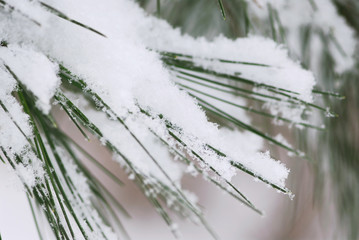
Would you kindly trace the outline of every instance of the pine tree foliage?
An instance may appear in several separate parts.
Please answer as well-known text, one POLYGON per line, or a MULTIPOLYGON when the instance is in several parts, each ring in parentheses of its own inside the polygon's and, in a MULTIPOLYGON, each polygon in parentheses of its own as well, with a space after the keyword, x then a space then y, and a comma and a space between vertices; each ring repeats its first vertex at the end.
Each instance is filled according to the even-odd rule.
MULTIPOLYGON (((251 1, 223 1, 227 15, 227 23, 213 17, 216 10, 216 6, 205 1, 196 1, 196 5, 188 1, 180 3, 173 1, 161 1, 163 9, 160 15, 175 25, 184 27, 184 31, 196 36, 206 34, 210 38, 220 33, 232 38, 248 36, 247 34, 260 34, 271 38, 287 46, 295 59, 299 59, 304 66, 311 69, 315 74, 319 87, 339 92, 345 97, 340 100, 324 97, 324 102, 334 108, 340 118, 327 119, 326 124, 328 131, 318 135, 319 140, 315 140, 313 150, 313 142, 307 140, 313 136, 305 131, 298 136, 303 140, 302 146, 304 146, 320 167, 315 168, 317 173, 316 196, 317 205, 322 207, 323 211, 327 211, 327 196, 333 197, 340 223, 336 231, 340 232, 344 229, 344 239, 358 239, 357 227, 359 219, 357 215, 358 191, 352 190, 357 188, 359 182, 358 163, 357 141, 358 137, 356 116, 357 103, 358 99, 355 92, 358 75, 358 55, 353 56, 354 48, 358 41, 359 31, 358 13, 359 9, 359 3, 354 0, 312 1, 268 1, 267 5, 262 1, 256 1, 255 5, 263 6, 255 9, 255 16, 252 10, 251 1), (322 24, 317 24, 318 17, 321 13, 327 15, 329 19, 322 24), (191 5, 185 16, 178 13, 175 9, 191 5), (322 190, 329 185, 330 193, 322 190), (338 65, 344 66, 344 69, 338 69, 338 65), (212 24, 201 24, 208 21, 212 24), (324 151, 329 154, 323 155, 324 151), (319 146, 315 143, 319 142, 319 146)), ((151 1, 139 1, 152 12, 151 1)))
MULTIPOLYGON (((174 212, 204 226, 215 239, 216 235, 207 223, 200 207, 193 196, 182 188, 180 182, 183 174, 200 175, 257 213, 263 214, 248 197, 230 181, 238 170, 250 175, 277 190, 292 197, 292 193, 284 186, 289 170, 267 152, 262 152, 263 141, 269 142, 304 160, 313 160, 301 150, 291 146, 279 136, 270 136, 263 127, 252 124, 247 114, 271 120, 273 124, 283 125, 305 131, 324 131, 322 123, 313 123, 310 118, 316 115, 333 117, 337 114, 329 109, 331 102, 312 101, 314 94, 324 98, 343 98, 339 94, 314 87, 314 75, 304 67, 312 67, 316 72, 320 67, 308 59, 320 60, 320 55, 327 54, 340 61, 326 61, 340 74, 353 64, 350 55, 353 50, 352 38, 344 39, 331 30, 332 25, 321 27, 322 19, 312 23, 300 22, 293 26, 282 25, 281 14, 287 8, 293 11, 295 7, 271 3, 218 0, 213 5, 197 2, 184 1, 179 5, 185 9, 192 5, 188 14, 198 16, 198 27, 202 19, 196 12, 205 5, 216 14, 230 23, 228 31, 233 30, 230 38, 209 36, 212 41, 182 34, 162 20, 146 14, 130 0, 110 1, 101 4, 96 1, 23 1, 1 0, 0 5, 1 30, 0 67, 0 114, 0 160, 13 168, 24 184, 40 238, 45 240, 48 233, 38 220, 45 217, 55 239, 127 239, 129 235, 121 224, 121 219, 130 216, 101 181, 80 159, 87 158, 119 185, 123 184, 100 160, 93 157, 60 128, 54 113, 60 111, 66 114, 86 140, 96 138, 113 153, 113 158, 136 184, 176 236, 177 227, 169 212, 174 212), (316 44, 312 39, 330 40, 311 57, 310 46, 316 44), (297 43, 295 39, 297 33, 304 34, 302 48, 296 49, 297 43), (303 66, 289 58, 287 50, 277 43, 287 45, 291 57, 302 60, 303 66), (246 37, 250 33, 271 37, 274 41, 261 37, 246 37), (236 8, 240 14, 234 14, 236 8)), ((170 14, 176 3, 157 1, 149 2, 139 1, 145 7, 156 6, 157 15, 170 14)), ((320 12, 320 7, 310 1, 312 10, 320 12)), ((351 33, 349 28, 344 28, 344 34, 351 33)))

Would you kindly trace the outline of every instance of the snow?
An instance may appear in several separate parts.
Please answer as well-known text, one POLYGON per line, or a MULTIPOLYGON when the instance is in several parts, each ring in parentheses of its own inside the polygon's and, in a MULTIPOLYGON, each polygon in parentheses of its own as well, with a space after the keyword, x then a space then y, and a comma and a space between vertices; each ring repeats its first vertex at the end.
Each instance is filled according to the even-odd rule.
MULTIPOLYGON (((84 15, 73 9, 81 9, 85 6, 80 3, 52 3, 50 0, 49 4, 63 11, 67 15, 101 31, 107 38, 97 35, 92 32, 55 17, 50 20, 54 23, 50 27, 42 29, 47 37, 33 40, 38 43, 37 47, 59 61, 64 63, 73 73, 85 79, 91 88, 96 90, 104 101, 120 116, 126 116, 128 111, 135 115, 139 111, 135 104, 151 109, 155 113, 163 114, 168 120, 181 128, 187 139, 186 144, 195 151, 203 152, 209 164, 219 170, 227 180, 236 174, 228 159, 215 158, 212 151, 204 150, 204 143, 211 143, 215 146, 219 145, 219 137, 222 133, 212 124, 207 122, 204 114, 188 95, 180 91, 170 80, 170 75, 163 66, 156 53, 147 50, 148 47, 166 50, 177 49, 184 53, 189 53, 204 57, 211 57, 215 56, 227 59, 233 59, 237 57, 244 61, 261 61, 283 69, 270 69, 262 75, 257 74, 256 80, 260 82, 265 80, 265 76, 273 75, 273 80, 268 84, 275 84, 279 87, 290 88, 290 83, 296 79, 288 81, 287 76, 299 77, 304 84, 294 84, 296 91, 300 91, 304 99, 309 101, 311 88, 314 83, 312 76, 288 59, 286 51, 279 47, 271 41, 259 38, 244 39, 234 42, 221 38, 213 42, 207 42, 203 39, 196 40, 187 36, 180 36, 178 30, 172 30, 169 25, 164 22, 144 15, 143 11, 131 2, 122 0, 120 9, 117 4, 109 2, 108 6, 112 6, 113 10, 99 8, 88 10, 97 4, 86 4, 87 11, 94 12, 90 15, 84 15), (110 28, 108 21, 120 23, 110 28), (107 21, 99 17, 106 11, 107 21), (140 22, 139 27, 134 28, 133 22, 140 22), (120 25, 126 18, 126 26, 120 25), (256 46, 264 46, 254 52, 256 46), (174 41, 178 36, 182 41, 174 41), (235 52, 230 49, 243 49, 235 52), (214 55, 205 55, 210 52, 214 55), (162 37, 158 38, 159 33, 162 37)), ((127 148, 137 152, 127 154, 135 158, 141 158, 134 146, 127 148)), ((249 68, 247 76, 252 78, 256 71, 249 68)))
POLYGON ((32 137, 32 129, 29 123, 28 116, 23 112, 21 107, 15 98, 10 94, 15 88, 16 82, 5 69, 0 68, 0 99, 5 108, 1 107, 0 110, 0 142, 1 150, 0 154, 4 160, 6 158, 1 151, 5 151, 12 162, 15 162, 16 156, 22 157, 22 164, 16 165, 16 170, 24 184, 30 187, 32 187, 43 179, 44 175, 43 167, 41 162, 32 151, 29 143, 26 138, 32 137), (17 126, 23 131, 21 133, 17 126))
MULTIPOLYGON (((168 150, 151 131, 155 132, 159 137, 168 141, 169 146, 188 156, 201 167, 206 176, 212 167, 221 176, 221 180, 230 181, 239 171, 230 163, 234 161, 243 164, 246 169, 252 171, 255 175, 284 188, 289 171, 282 163, 271 158, 268 152, 262 152, 263 140, 247 132, 231 131, 214 123, 209 122, 204 111, 188 93, 179 89, 173 71, 164 65, 157 51, 170 51, 193 55, 195 65, 222 73, 234 75, 239 71, 242 77, 278 88, 295 91, 300 100, 312 102, 311 92, 315 83, 312 73, 303 69, 299 63, 291 60, 285 48, 268 39, 253 36, 245 39, 230 40, 220 36, 211 41, 201 38, 196 39, 187 35, 183 35, 164 21, 147 15, 131 0, 107 0, 100 3, 96 0, 64 1, 47 0, 43 2, 57 9, 66 15, 101 32, 105 37, 56 16, 49 12, 36 1, 17 0, 8 2, 23 14, 0 11, 0 35, 9 43, 8 47, 0 47, 0 58, 3 63, 10 67, 21 83, 36 96, 38 108, 46 114, 50 112, 52 98, 59 89, 58 64, 62 64, 75 75, 83 79, 91 90, 97 93, 111 109, 104 107, 101 112, 91 108, 82 96, 64 92, 102 133, 101 140, 103 144, 109 142, 131 161, 137 171, 149 177, 171 186, 172 182, 179 187, 186 168, 171 159, 168 150), (221 62, 217 59, 222 59, 264 64, 270 66, 264 67, 221 62), (169 130, 183 142, 182 146, 169 134, 169 130), (218 154, 209 146, 213 146, 225 155, 218 154), (116 121, 117 116, 123 120, 123 125, 116 121), (146 110, 151 116, 143 114, 142 109, 146 110), (30 21, 34 18, 40 25, 30 21), (142 142, 141 147, 136 139, 142 142), (163 174, 163 169, 168 175, 163 174)), ((34 176, 41 175, 41 165, 35 155, 31 154, 29 145, 5 112, 0 109, 0 145, 9 150, 31 160, 19 169, 19 174, 26 184, 33 186, 36 182, 34 176), (35 163, 29 168, 30 162, 35 163)), ((14 117, 27 136, 31 136, 32 130, 25 115, 11 93, 15 89, 16 82, 2 65, 0 71, 0 100, 6 104, 14 117)), ((85 202, 89 201, 88 188, 85 177, 76 172, 76 166, 62 154, 70 175, 78 185, 79 190, 85 197, 85 202)), ((302 109, 290 111, 286 105, 273 104, 276 112, 285 114, 294 120, 300 119, 302 109)), ((233 114, 247 123, 252 122, 242 109, 233 114)), ((98 213, 85 211, 80 205, 75 210, 93 216, 98 213)), ((114 153, 114 159, 126 166, 123 158, 114 153)), ((222 104, 220 108, 228 112, 234 109, 222 104)), ((271 93, 258 87, 253 91, 271 93)))
MULTIPOLYGON (((77 194, 71 195, 68 189, 68 196, 70 196, 70 200, 71 204, 76 212, 77 216, 81 216, 82 219, 86 218, 89 222, 95 228, 92 232, 84 223, 83 225, 87 227, 87 232, 89 235, 89 239, 103 239, 102 231, 107 237, 107 238, 112 240, 119 239, 110 227, 109 227, 103 223, 103 219, 99 216, 98 212, 91 206, 92 196, 88 180, 73 161, 69 157, 64 150, 58 147, 56 150, 59 154, 63 163, 66 168, 67 175, 75 184, 72 190, 77 194)), ((82 233, 79 231, 75 231, 75 239, 82 239, 82 233)), ((61 211, 59 208, 59 212, 61 211)))
MULTIPOLYGON (((288 42, 289 47, 297 56, 301 55, 301 48, 300 32, 302 27, 307 26, 311 26, 313 31, 313 36, 311 38, 309 45, 311 45, 310 50, 312 58, 311 61, 311 68, 317 73, 319 68, 318 64, 324 44, 321 38, 320 33, 330 37, 329 48, 335 62, 335 70, 337 73, 341 73, 353 67, 354 61, 354 54, 357 43, 354 31, 337 12, 336 8, 332 1, 328 0, 312 0, 316 7, 316 8, 311 5, 310 1, 285 0, 272 1, 268 1, 278 12, 283 27, 287 30, 288 42), (318 46, 318 41, 320 42, 318 46)), ((266 8, 258 8, 258 6, 251 1, 249 1, 251 8, 260 18, 268 18, 268 13, 266 8)))
POLYGON ((201 65, 207 69, 233 75, 237 72, 241 73, 241 77, 253 80, 258 83, 264 83, 276 87, 294 91, 298 93, 301 99, 309 102, 312 101, 311 96, 311 91, 315 83, 314 77, 312 73, 301 68, 299 64, 289 59, 287 50, 284 47, 277 44, 271 40, 256 36, 241 39, 231 40, 221 36, 216 38, 210 42, 204 39, 195 39, 189 36, 182 36, 179 30, 173 30, 162 22, 159 29, 155 29, 151 34, 146 34, 146 36, 151 48, 169 51, 175 51, 192 55, 198 58, 193 61, 199 65, 201 65), (233 63, 220 63, 217 61, 205 61, 204 58, 213 58, 269 65, 271 67, 263 67, 244 65, 233 63))
MULTIPOLYGON (((311 73, 301 68, 298 63, 291 61, 286 50, 272 41, 258 37, 252 37, 245 39, 229 40, 221 36, 210 42, 202 38, 196 39, 186 35, 181 35, 178 29, 171 28, 166 22, 147 16, 133 1, 107 1, 99 7, 96 1, 85 2, 59 1, 45 1, 45 3, 58 9, 66 15, 88 25, 107 36, 104 37, 43 11, 42 16, 35 18, 48 20, 40 27, 34 24, 33 29, 36 33, 31 35, 21 29, 21 25, 15 21, 9 24, 17 31, 6 31, 10 28, 2 28, 3 34, 15 43, 1 49, 2 59, 12 68, 19 78, 38 98, 38 106, 46 113, 51 109, 50 100, 59 84, 59 80, 56 76, 57 67, 40 52, 65 65, 71 72, 85 80, 114 111, 120 118, 127 118, 126 123, 139 139, 145 142, 154 142, 145 128, 151 125, 151 121, 141 116, 138 106, 148 109, 152 115, 161 114, 175 126, 179 126, 178 134, 187 146, 187 150, 192 150, 201 154, 208 164, 216 169, 228 181, 236 174, 236 170, 229 163, 233 158, 245 164, 251 162, 247 167, 259 175, 283 186, 287 171, 283 165, 279 164, 268 156, 257 153, 263 144, 261 140, 250 142, 254 147, 238 150, 238 146, 231 146, 232 134, 207 121, 207 117, 192 98, 178 88, 171 80, 171 75, 161 62, 157 53, 148 49, 175 51, 196 56, 195 63, 209 69, 215 69, 223 73, 232 74, 236 71, 240 71, 243 77, 259 82, 298 92, 301 99, 311 102, 311 90, 314 84, 314 79, 311 73), (259 72, 257 67, 208 61, 207 58, 218 58, 266 64, 271 67, 262 67, 259 72), (221 150, 225 150, 227 157, 218 157, 206 144, 214 146, 221 150), (277 174, 263 166, 262 161, 267 161, 273 167, 277 167, 281 173, 277 174), (12 32, 21 32, 22 38, 11 37, 12 32), (257 164, 252 160, 253 156, 261 160, 257 164)), ((126 141, 129 137, 128 132, 122 140, 116 132, 127 132, 120 126, 116 128, 115 124, 103 124, 105 119, 93 119, 105 134, 105 138, 125 150, 127 156, 144 172, 150 172, 157 176, 161 175, 156 167, 149 168, 146 154, 136 149, 137 142, 126 141)), ((164 122, 154 119, 152 124, 155 129, 164 129, 164 122)), ((26 14, 31 18, 39 14, 40 9, 26 10, 26 14)), ((181 179, 174 166, 170 171, 174 179, 181 179)), ((166 159, 169 155, 164 153, 155 158, 166 159)), ((167 138, 166 132, 162 130, 160 137, 167 138)), ((148 143, 153 150, 157 144, 148 143)), ((16 6, 23 10, 19 1, 16 6)), ((242 135, 236 131, 237 137, 242 135)), ((91 115, 91 110, 85 112, 91 115)), ((246 118, 243 111, 242 116, 246 118)))
POLYGON ((0 48, 0 56, 5 63, 17 77, 37 98, 37 105, 45 114, 49 113, 51 106, 50 101, 60 83, 59 79, 56 75, 58 67, 47 59, 44 55, 26 47, 20 47, 16 45, 10 45, 7 47, 0 48))

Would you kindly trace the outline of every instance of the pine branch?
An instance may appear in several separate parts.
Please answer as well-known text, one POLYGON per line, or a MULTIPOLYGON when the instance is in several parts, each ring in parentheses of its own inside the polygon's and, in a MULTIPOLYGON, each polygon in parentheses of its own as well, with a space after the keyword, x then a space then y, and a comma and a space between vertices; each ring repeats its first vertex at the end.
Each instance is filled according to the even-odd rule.
MULTIPOLYGON (((86 140, 95 137, 123 162, 122 166, 170 228, 175 236, 174 222, 170 215, 169 210, 177 210, 179 215, 196 217, 216 240, 216 234, 206 221, 200 208, 190 200, 154 154, 154 150, 149 148, 127 121, 127 117, 139 118, 147 131, 156 139, 174 156, 179 158, 182 164, 194 168, 194 171, 257 213, 263 214, 252 202, 217 169, 211 158, 215 158, 218 162, 227 162, 233 167, 292 197, 291 191, 279 183, 271 180, 232 157, 223 150, 188 133, 163 113, 139 102, 123 116, 113 109, 112 105, 104 100, 98 91, 87 84, 86 80, 72 73, 61 60, 47 56, 59 66, 58 76, 61 80, 61 87, 57 87, 53 102, 58 105, 86 140), (77 94, 99 114, 105 115, 107 122, 115 122, 144 155, 152 162, 161 175, 143 172, 127 154, 126 149, 109 138, 100 125, 95 123, 83 106, 71 100, 71 94, 77 94), (144 122, 148 120, 159 123, 160 130, 144 122), (171 207, 165 205, 169 199, 174 201, 171 207)), ((38 177, 35 185, 31 186, 22 178, 28 196, 29 202, 40 239, 42 239, 42 231, 39 227, 33 202, 42 209, 40 214, 45 216, 56 239, 76 239, 78 230, 84 239, 91 239, 92 233, 105 239, 111 238, 105 228, 109 225, 114 229, 119 228, 125 237, 129 237, 115 210, 121 210, 124 216, 129 217, 129 213, 114 197, 94 174, 79 159, 83 155, 107 176, 119 185, 123 184, 119 178, 62 131, 51 113, 44 113, 37 104, 39 99, 1 56, 3 65, 0 69, 16 81, 17 88, 12 92, 22 107, 32 129, 32 135, 27 134, 11 113, 8 106, 0 99, 1 108, 27 142, 28 151, 36 157, 45 173, 43 178, 38 177), (84 200, 76 181, 83 176, 93 198, 84 200), (73 164, 76 169, 75 174, 66 164, 73 164), (98 212, 101 218, 95 218, 92 212, 98 212)), ((282 105, 287 109, 301 110, 301 117, 310 111, 318 111, 324 115, 337 116, 329 108, 303 99, 299 91, 276 86, 244 76, 241 67, 250 67, 260 71, 267 69, 274 69, 280 71, 280 67, 264 63, 220 58, 195 56, 185 53, 148 48, 156 52, 177 86, 188 95, 197 101, 198 105, 209 114, 215 115, 226 124, 248 131, 290 152, 307 160, 312 160, 299 150, 277 140, 258 128, 249 124, 218 106, 223 103, 263 117, 279 120, 295 126, 320 130, 325 129, 303 120, 297 121, 278 114, 273 114, 263 109, 267 105, 282 105), (235 96, 255 102, 260 106, 259 110, 227 98, 235 96), (235 65, 238 72, 230 72, 219 68, 235 65), (203 66, 214 62, 219 64, 218 70, 203 66)), ((268 4, 269 24, 273 40, 286 44, 286 32, 280 18, 278 11, 268 4)), ((106 35, 95 29, 70 17, 46 3, 39 2, 43 9, 61 19, 101 36, 105 39, 106 35)), ((0 156, 0 160, 9 164, 15 170, 29 165, 22 154, 14 154, 10 149, 0 146, 4 159, 0 156)), ((11 15, 15 11, 36 25, 42 25, 5 1, 0 1, 0 6, 5 14, 11 15)), ((344 98, 340 94, 316 89, 312 92, 322 97, 344 98)), ((331 35, 328 39, 340 52, 345 53, 335 36, 331 35)), ((242 16, 245 20, 245 33, 253 26, 246 12, 242 16)), ((223 19, 227 19, 224 4, 222 0, 217 0, 223 19)), ((1 39, 1 48, 9 48, 8 39, 1 39)), ((157 0, 157 15, 161 14, 161 4, 157 0)))

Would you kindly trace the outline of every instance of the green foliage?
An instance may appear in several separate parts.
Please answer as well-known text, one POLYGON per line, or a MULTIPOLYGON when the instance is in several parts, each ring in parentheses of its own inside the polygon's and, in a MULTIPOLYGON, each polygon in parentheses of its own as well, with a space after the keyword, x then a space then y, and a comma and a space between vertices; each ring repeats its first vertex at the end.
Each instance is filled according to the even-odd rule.
MULTIPOLYGON (((85 218, 73 209, 74 204, 88 208, 73 181, 69 175, 61 157, 60 149, 76 164, 78 171, 86 177, 93 195, 91 208, 98 211, 102 220, 120 231, 123 236, 128 236, 115 210, 121 210, 123 217, 129 217, 128 213, 100 181, 79 159, 85 157, 110 178, 119 185, 123 184, 120 179, 61 130, 52 114, 46 115, 36 108, 36 97, 22 85, 14 72, 5 64, 6 69, 18 83, 17 91, 13 93, 18 99, 29 118, 35 134, 31 140, 24 134, 33 151, 43 163, 47 176, 44 183, 31 188, 25 185, 29 202, 40 239, 44 238, 37 219, 39 214, 43 214, 57 239, 74 239, 76 227, 85 239, 89 239, 87 229, 98 229, 106 240, 106 233, 99 222, 89 214, 85 218)), ((282 102, 293 107, 303 107, 308 111, 318 111, 324 115, 330 113, 326 107, 304 101, 295 96, 299 93, 263 84, 235 75, 230 75, 215 71, 210 71, 196 65, 192 56, 179 53, 158 51, 162 60, 174 76, 177 85, 197 100, 200 106, 213 118, 224 125, 249 131, 282 148, 303 158, 310 159, 297 149, 279 142, 257 127, 245 123, 231 114, 220 109, 202 98, 206 96, 219 102, 231 105, 261 117, 283 121, 291 125, 299 125, 306 128, 323 131, 323 128, 307 122, 294 122, 290 119, 268 113, 262 107, 268 100, 282 102), (203 87, 250 100, 255 106, 245 106, 189 86, 188 82, 203 87), (254 88, 266 90, 268 94, 255 92, 254 88)), ((68 116, 87 141, 92 137, 103 139, 103 133, 68 97, 68 93, 81 94, 96 109, 103 112, 111 120, 123 126, 167 178, 168 185, 153 176, 147 176, 134 166, 131 161, 110 140, 105 140, 104 144, 111 152, 121 156, 125 163, 124 168, 128 174, 133 174, 135 182, 159 214, 170 227, 174 224, 164 201, 169 198, 175 199, 174 206, 179 214, 196 216, 212 235, 216 239, 216 235, 206 222, 200 208, 194 205, 176 185, 147 148, 141 143, 122 118, 115 113, 84 81, 71 73, 64 65, 60 65, 59 77, 62 81, 62 88, 56 92, 55 101, 68 116)), ((157 0, 157 14, 165 18, 172 17, 168 20, 176 26, 185 26, 183 30, 199 35, 207 31, 209 38, 221 32, 230 37, 246 36, 250 32, 255 30, 256 20, 249 17, 246 1, 211 1, 213 2, 184 0, 180 3, 162 3, 157 0), (196 23, 186 24, 195 17, 184 10, 189 8, 202 9, 203 15, 195 15, 196 23), (214 11, 218 15, 210 15, 214 11), (209 20, 216 24, 208 24, 209 20)), ((324 105, 332 106, 343 119, 329 119, 330 133, 329 144, 332 148, 330 162, 334 184, 337 184, 337 197, 343 222, 350 222, 350 236, 352 240, 359 234, 355 226, 359 221, 352 208, 359 209, 358 191, 353 191, 352 186, 348 180, 348 170, 353 182, 358 183, 358 151, 352 137, 346 135, 356 123, 355 113, 346 111, 342 102, 327 100, 324 105), (342 121, 348 123, 344 132, 342 121)), ((257 213, 262 214, 260 210, 236 187, 220 175, 200 154, 190 149, 190 154, 209 167, 212 175, 205 174, 205 178, 257 213)), ((343 95, 347 96, 348 108, 358 109, 359 105, 356 89, 349 84, 352 78, 358 76, 356 72, 346 74, 340 94, 316 89, 312 92, 326 98, 332 97, 341 99, 343 95)), ((268 4, 269 20, 261 34, 272 37, 275 41, 286 44, 286 35, 276 11, 268 4)), ((160 137, 153 129, 148 129, 185 165, 191 165, 191 160, 185 152, 172 148, 167 140, 160 137)), ((289 195, 290 191, 259 176, 234 160, 230 163, 240 170, 262 181, 277 190, 289 195)), ((104 37, 102 33, 71 18, 43 2, 42 5, 55 15, 104 37)), ((180 129, 172 123, 167 121, 166 126, 169 135, 179 146, 188 147, 180 137, 180 129)), ((339 10, 355 28, 359 26, 351 10, 343 3, 336 1, 339 10)), ((223 59, 204 59, 210 61, 215 60, 219 62, 253 66, 259 69, 273 67, 264 64, 238 61, 234 62, 223 59)), ((325 70, 334 68, 328 55, 323 62, 323 76, 333 81, 335 73, 325 70)), ((0 158, 3 163, 9 163, 15 170, 18 163, 22 164, 21 156, 16 157, 17 162, 13 162, 6 151, 0 147, 5 158, 0 158)), ((165 119, 165 116, 146 111, 144 106, 138 106, 145 117, 165 119)), ((304 47, 303 62, 304 66, 309 66, 310 57, 304 47)), ((303 41, 310 37, 311 28, 303 29, 303 41)), ((227 156, 215 147, 208 145, 219 156, 227 156)), ((333 89, 333 83, 321 85, 323 89, 333 89)), ((0 106, 9 114, 4 104, 0 100, 0 106)), ((196 172, 203 174, 202 170, 195 165, 196 172)), ((0 0, 1 6, 9 6, 6 2, 0 0)), ((0 47, 7 47, 7 43, 3 40, 0 47)), ((140 1, 144 7, 147 1, 140 1)), ((21 128, 14 122, 22 133, 21 128)))
MULTIPOLYGON (((335 118, 325 119, 326 132, 317 132, 320 140, 315 144, 308 140, 309 132, 305 131, 298 136, 302 141, 305 151, 313 158, 316 177, 316 186, 315 191, 317 206, 322 206, 325 212, 328 193, 323 190, 329 184, 330 191, 329 195, 334 199, 340 225, 337 229, 343 229, 347 234, 345 238, 355 240, 359 237, 358 227, 359 223, 358 213, 359 209, 359 177, 358 124, 358 83, 359 75, 358 54, 356 54, 356 65, 353 69, 342 75, 335 74, 335 59, 329 51, 329 43, 333 42, 340 51, 341 46, 336 43, 336 39, 323 33, 320 28, 316 29, 309 25, 302 27, 300 36, 301 52, 300 60, 303 66, 308 68, 313 60, 312 52, 309 44, 310 40, 318 34, 324 47, 322 55, 322 60, 317 75, 318 87, 313 93, 323 93, 322 89, 330 89, 339 93, 326 92, 322 101, 325 105, 330 106, 339 117, 335 118), (323 155, 324 151, 329 154, 323 155)), ((162 16, 173 25, 180 27, 186 33, 196 36, 206 35, 209 39, 219 34, 233 38, 247 36, 248 32, 269 37, 282 44, 286 44, 286 31, 283 27, 276 10, 269 5, 266 6, 270 16, 267 22, 261 21, 248 13, 248 7, 246 1, 238 0, 222 2, 227 15, 226 22, 214 13, 219 9, 211 1, 199 0, 194 2, 189 0, 180 1, 162 1, 162 16), (177 13, 176 9, 183 9, 177 13)), ((355 0, 333 0, 338 12, 356 32, 359 37, 359 2, 355 0)), ((234 93, 233 89, 223 90, 247 99, 257 101, 252 96, 248 98, 239 90, 234 93)), ((150 11, 150 0, 137 0, 150 11)), ((308 0, 314 10, 321 8, 314 0, 308 0)), ((202 86, 212 87, 204 81, 197 78, 196 82, 202 86)), ((191 89, 198 95, 208 94, 191 89)), ((254 112, 270 118, 266 113, 254 112)), ((179 82, 181 87, 186 88, 185 83, 179 82)))

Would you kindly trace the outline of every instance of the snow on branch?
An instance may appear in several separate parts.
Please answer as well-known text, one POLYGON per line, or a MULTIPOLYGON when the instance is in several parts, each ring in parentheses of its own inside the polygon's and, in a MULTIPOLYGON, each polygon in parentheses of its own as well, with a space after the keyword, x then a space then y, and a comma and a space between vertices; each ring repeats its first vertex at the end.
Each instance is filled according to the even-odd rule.
MULTIPOLYGON (((158 195, 164 194, 169 202, 174 202, 201 221, 202 214, 196 204, 181 190, 181 179, 184 173, 200 174, 226 191, 254 210, 260 212, 231 182, 238 170, 242 171, 289 195, 284 183, 290 171, 281 163, 273 159, 268 152, 262 153, 263 139, 270 141, 298 155, 302 154, 283 141, 279 141, 252 126, 248 111, 300 126, 312 126, 301 117, 307 108, 323 109, 313 104, 311 93, 315 83, 313 75, 288 57, 288 53, 283 47, 268 39, 256 37, 233 40, 219 37, 212 41, 183 35, 164 21, 147 15, 134 2, 127 0, 106 0, 100 4, 97 0, 69 1, 43 1, 7 0, 0 2, 0 33, 2 44, 0 48, 0 98, 2 105, 0 124, 0 145, 5 153, 17 154, 22 160, 20 165, 11 155, 9 160, 24 168, 18 171, 25 184, 36 190, 40 185, 30 179, 28 171, 34 175, 33 179, 43 179, 45 171, 52 184, 47 191, 56 195, 58 202, 55 207, 63 211, 61 219, 66 221, 69 214, 77 223, 79 233, 86 237, 88 227, 79 220, 79 216, 94 225, 100 219, 91 219, 89 186, 99 185, 84 178, 89 176, 86 168, 76 161, 66 138, 52 121, 51 113, 52 103, 59 105, 84 135, 91 133, 113 152, 114 160, 118 161, 140 187, 167 222, 171 225, 171 221, 158 202, 158 195), (231 131, 208 120, 208 113, 216 115, 245 132, 238 130, 231 131), (274 115, 246 106, 249 99, 257 101, 270 108, 274 115), (24 112, 15 98, 10 95, 16 91, 24 112), (76 196, 77 191, 86 196, 83 200, 76 196), (61 184, 67 184, 66 190, 61 190, 61 184), (63 204, 69 209, 64 212, 63 204), (77 205, 73 210, 71 204, 77 205), (172 159, 173 154, 178 161, 172 159)), ((99 227, 97 234, 112 235, 111 230, 99 227)), ((61 224, 50 212, 47 218, 55 224, 61 224)), ((56 234, 73 234, 70 227, 65 231, 56 234)))

